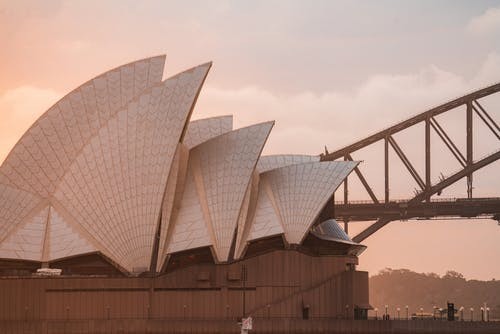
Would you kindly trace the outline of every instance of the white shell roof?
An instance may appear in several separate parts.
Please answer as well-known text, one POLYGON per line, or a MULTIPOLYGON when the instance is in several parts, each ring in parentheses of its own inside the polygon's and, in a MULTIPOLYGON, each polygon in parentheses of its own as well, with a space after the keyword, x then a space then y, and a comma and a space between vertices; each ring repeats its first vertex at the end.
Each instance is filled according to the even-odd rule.
POLYGON ((268 122, 234 130, 232 116, 221 116, 189 122, 194 105, 211 64, 203 64, 161 82, 165 57, 160 56, 137 61, 107 72, 89 81, 68 94, 41 116, 23 136, 0 167, 0 258, 47 262, 98 251, 128 272, 150 267, 153 252, 158 247, 157 269, 161 268, 170 254, 196 248, 210 246, 217 261, 223 262, 231 259, 230 248, 235 242, 234 257, 241 258, 248 241, 283 234, 290 245, 300 243, 328 199, 358 162, 319 162, 319 156, 293 155, 259 156, 275 122, 268 122), (161 238, 155 245, 157 232, 161 238))
MULTIPOLYGON (((227 261, 231 244, 244 202, 245 195, 258 159, 272 127, 275 122, 267 122, 232 131, 209 140, 197 146, 191 150, 184 199, 189 194, 193 194, 189 180, 192 175, 200 204, 195 208, 191 208, 184 214, 188 217, 203 217, 204 224, 210 236, 210 241, 218 261, 227 261)), ((189 230, 180 226, 186 225, 187 218, 183 217, 183 204, 175 223, 175 229, 171 244, 178 239, 179 234, 189 239, 187 231, 193 232, 202 229, 200 222, 190 225, 189 230)), ((197 243, 189 246, 194 248, 202 246, 197 243)), ((176 251, 170 244, 169 253, 176 251)))
MULTIPOLYGON (((273 204, 274 200, 274 196, 269 186, 269 182, 265 179, 260 181, 259 193, 255 215, 250 233, 247 239, 249 241, 284 233, 282 225, 282 220, 279 216, 279 212, 276 204, 273 204)), ((244 244, 239 246, 243 248, 244 244)))
MULTIPOLYGON (((282 227, 284 231, 287 242, 291 244, 300 244, 306 234, 319 213, 336 189, 356 166, 359 162, 314 162, 286 166, 261 174, 261 183, 269 183, 268 193, 282 227)), ((267 225, 276 225, 275 219, 268 219, 267 225)), ((260 212, 256 212, 256 219, 260 216, 260 212)), ((269 214, 263 217, 270 217, 269 214)))
POLYGON ((0 258, 20 259, 25 260, 38 261, 42 261, 42 256, 48 211, 48 207, 44 207, 32 217, 24 221, 16 230, 5 236, 5 239, 0 242, 0 258))
POLYGON ((285 154, 283 155, 269 155, 260 157, 257 166, 257 170, 262 173, 275 169, 291 165, 300 164, 311 162, 320 162, 320 156, 302 155, 285 154))
POLYGON ((53 194, 62 177, 86 143, 120 108, 124 106, 142 91, 160 82, 163 72, 165 57, 159 56, 136 61, 111 70, 85 83, 65 96, 40 117, 21 138, 11 151, 0 167, 0 241, 9 231, 14 229, 27 217, 34 214, 37 206, 53 194))
POLYGON ((167 253, 172 253, 195 248, 212 245, 212 243, 205 220, 200 198, 193 173, 192 168, 189 168, 187 173, 185 186, 183 193, 179 211, 174 221, 173 232, 171 238, 169 239, 167 252, 163 254, 160 263, 165 260, 167 253))
POLYGON ((183 142, 186 146, 190 149, 210 139, 231 131, 233 127, 233 115, 222 116, 214 117, 192 121, 188 125, 188 127, 183 142))
POLYGON ((9 154, 0 169, 0 183, 14 186, 42 197, 50 196, 55 190, 60 180, 86 143, 122 108, 136 96, 144 90, 160 82, 162 76, 165 57, 161 56, 142 60, 122 66, 107 72, 87 82, 71 92, 60 100, 39 118, 22 137, 9 154))
POLYGON ((62 180, 54 197, 73 214, 75 218, 102 246, 103 253, 129 271, 139 268, 149 267, 155 232, 159 217, 162 200, 172 160, 183 129, 202 83, 210 66, 206 64, 185 72, 167 80, 147 91, 112 118, 84 148, 62 180))
POLYGON ((92 252, 99 251, 84 234, 82 234, 77 225, 70 224, 63 218, 63 214, 54 207, 50 207, 49 216, 48 227, 46 231, 44 253, 42 256, 42 261, 49 261, 92 252))
MULTIPOLYGON (((0 250, 5 248, 2 242, 6 235, 17 235, 27 228, 19 228, 34 215, 33 211, 44 201, 57 203, 66 213, 65 219, 72 221, 96 245, 98 250, 130 272, 137 267, 148 267, 150 262, 154 231, 159 218, 159 209, 173 156, 209 68, 211 64, 205 64, 184 72, 160 83, 164 59, 163 55, 130 64, 108 72, 88 82, 70 93, 43 115, 25 134, 11 152, 0 169, 0 197, 5 200, 0 206, 0 250)), ((63 247, 53 246, 47 257, 71 255, 76 252, 87 251, 93 247, 76 243, 73 250, 63 247)), ((66 222, 55 213, 54 219, 66 227, 52 231, 66 236, 71 233, 66 222)), ((13 258, 24 258, 15 254, 13 258)))

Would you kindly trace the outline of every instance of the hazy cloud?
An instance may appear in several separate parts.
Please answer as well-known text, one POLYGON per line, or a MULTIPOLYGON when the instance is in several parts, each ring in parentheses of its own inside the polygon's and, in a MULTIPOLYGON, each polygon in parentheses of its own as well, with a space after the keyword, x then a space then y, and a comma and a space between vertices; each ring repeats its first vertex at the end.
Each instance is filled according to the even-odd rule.
POLYGON ((500 32, 500 7, 495 7, 487 9, 483 14, 472 18, 467 25, 467 30, 470 32, 480 34, 485 34, 493 32, 500 32))
POLYGON ((332 90, 322 94, 306 91, 295 94, 278 94, 258 86, 252 86, 231 90, 208 85, 203 90, 194 116, 198 118, 225 113, 234 113, 236 126, 243 126, 271 119, 276 120, 275 128, 266 148, 267 153, 285 152, 319 154, 324 144, 333 149, 351 142, 406 118, 471 91, 493 83, 500 77, 500 55, 491 53, 480 68, 477 75, 470 79, 432 65, 423 68, 417 72, 397 75, 381 74, 370 77, 356 89, 347 92, 332 90))

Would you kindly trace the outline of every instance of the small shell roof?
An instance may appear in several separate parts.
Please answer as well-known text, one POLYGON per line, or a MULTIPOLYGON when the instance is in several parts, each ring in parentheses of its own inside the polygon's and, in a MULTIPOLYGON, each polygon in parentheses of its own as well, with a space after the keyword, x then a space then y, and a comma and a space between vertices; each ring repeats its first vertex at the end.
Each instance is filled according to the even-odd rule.
POLYGON ((316 236, 320 238, 325 239, 342 242, 354 243, 335 219, 329 219, 319 224, 311 229, 311 232, 316 236))

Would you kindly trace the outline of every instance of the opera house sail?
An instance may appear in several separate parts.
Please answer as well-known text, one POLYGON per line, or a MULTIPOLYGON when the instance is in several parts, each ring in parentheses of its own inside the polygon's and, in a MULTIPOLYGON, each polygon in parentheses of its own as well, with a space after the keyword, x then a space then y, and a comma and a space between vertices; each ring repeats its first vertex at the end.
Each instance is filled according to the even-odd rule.
MULTIPOLYGON (((291 276, 300 276, 319 260, 331 267, 322 274, 307 279, 304 288, 312 289, 327 277, 341 277, 347 265, 357 263, 357 256, 365 247, 351 241, 334 221, 322 221, 321 214, 337 188, 359 163, 350 161, 320 161, 319 156, 293 155, 260 156, 275 122, 271 121, 233 129, 233 117, 228 115, 191 121, 192 112, 212 63, 203 64, 163 80, 165 56, 160 56, 141 60, 113 69, 83 84, 65 96, 42 115, 21 138, 0 167, 0 275, 30 275, 40 268, 62 269, 62 276, 106 275, 116 277, 168 277, 178 275, 189 268, 201 268, 193 282, 216 287, 242 279, 231 275, 231 268, 247 261, 255 272, 262 271, 262 280, 267 281, 266 274, 258 266, 270 261, 295 261, 298 269, 289 268, 291 276), (208 273, 207 265, 227 271, 224 278, 208 273)), ((260 304, 273 302, 266 299, 253 305, 256 313, 260 312, 260 304)), ((326 313, 342 312, 338 305, 326 313)))

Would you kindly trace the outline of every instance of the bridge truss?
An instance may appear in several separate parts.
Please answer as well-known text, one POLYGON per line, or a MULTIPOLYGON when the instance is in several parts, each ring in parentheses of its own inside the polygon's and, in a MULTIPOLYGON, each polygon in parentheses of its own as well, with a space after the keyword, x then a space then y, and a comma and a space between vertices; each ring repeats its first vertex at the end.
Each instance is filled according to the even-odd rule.
POLYGON ((348 178, 344 183, 344 198, 342 203, 331 201, 325 208, 321 218, 332 217, 344 221, 346 231, 349 221, 376 221, 352 239, 360 243, 393 220, 426 219, 449 217, 483 217, 492 218, 500 222, 500 198, 473 198, 473 173, 478 170, 500 159, 500 127, 483 106, 480 99, 496 93, 500 92, 500 83, 499 83, 461 97, 417 115, 350 145, 330 153, 326 151, 320 155, 322 161, 353 160, 352 153, 376 143, 384 142, 384 199, 379 199, 375 194, 367 179, 357 166, 355 173, 372 201, 348 201, 349 187, 348 178), (389 182, 389 153, 391 147, 411 176, 419 187, 411 199, 395 201, 390 199, 389 182), (425 174, 421 176, 396 140, 394 135, 423 123, 425 127, 423 142, 425 143, 425 174), (437 183, 431 183, 431 131, 435 132, 461 166, 459 171, 446 177, 442 176, 437 183), (466 115, 465 134, 466 150, 462 152, 437 120, 435 116, 449 112, 453 112, 465 105, 466 115), (496 138, 496 149, 478 161, 473 159, 474 140, 473 135, 473 117, 475 113, 496 138), (467 191, 467 198, 461 199, 436 200, 430 198, 436 194, 440 195, 443 190, 466 177, 467 191))

